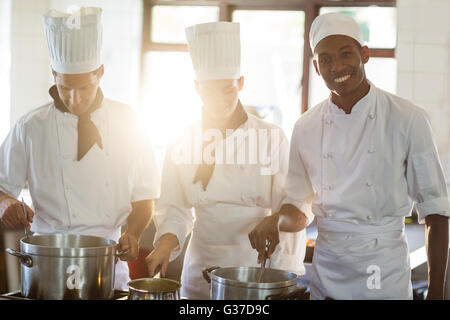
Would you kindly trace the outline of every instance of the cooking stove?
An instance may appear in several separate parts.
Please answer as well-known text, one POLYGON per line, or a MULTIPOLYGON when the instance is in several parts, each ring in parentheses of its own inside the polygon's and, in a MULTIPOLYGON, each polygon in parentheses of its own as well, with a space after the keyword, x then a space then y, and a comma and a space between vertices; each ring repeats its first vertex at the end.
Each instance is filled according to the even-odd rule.
MULTIPOLYGON (((8 293, 2 294, 0 294, 0 300, 35 300, 33 299, 22 296, 21 292, 22 291, 18 290, 17 291, 13 291, 8 293)), ((110 300, 127 300, 129 292, 128 291, 114 290, 114 294, 112 299, 110 300)))

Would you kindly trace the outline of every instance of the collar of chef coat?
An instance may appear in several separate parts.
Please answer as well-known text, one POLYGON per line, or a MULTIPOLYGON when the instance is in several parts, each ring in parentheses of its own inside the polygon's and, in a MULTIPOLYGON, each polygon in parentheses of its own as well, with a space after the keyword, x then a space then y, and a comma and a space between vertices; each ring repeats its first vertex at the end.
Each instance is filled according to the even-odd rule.
POLYGON ((335 104, 333 103, 331 97, 331 93, 328 102, 329 100, 327 111, 329 113, 339 115, 348 115, 363 113, 368 113, 370 109, 370 107, 375 101, 375 91, 374 86, 373 84, 369 82, 370 88, 368 93, 358 101, 357 102, 353 107, 350 114, 346 114, 344 110, 340 108, 335 104))

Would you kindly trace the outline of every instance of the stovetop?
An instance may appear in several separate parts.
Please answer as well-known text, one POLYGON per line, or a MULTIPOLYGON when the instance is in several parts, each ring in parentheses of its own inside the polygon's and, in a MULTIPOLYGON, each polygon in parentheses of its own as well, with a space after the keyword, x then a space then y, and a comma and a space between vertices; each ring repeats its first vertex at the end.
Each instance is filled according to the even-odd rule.
MULTIPOLYGON (((33 300, 33 299, 22 296, 21 292, 22 291, 19 290, 15 291, 3 294, 0 294, 0 300, 33 300)), ((110 300, 127 300, 129 292, 127 291, 114 290, 114 294, 112 299, 110 300)))

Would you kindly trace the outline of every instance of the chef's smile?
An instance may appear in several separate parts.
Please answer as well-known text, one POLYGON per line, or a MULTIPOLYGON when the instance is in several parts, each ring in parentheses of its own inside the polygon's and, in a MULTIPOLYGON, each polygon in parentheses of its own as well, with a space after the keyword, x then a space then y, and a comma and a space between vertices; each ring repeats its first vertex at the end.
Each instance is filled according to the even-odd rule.
POLYGON ((351 75, 350 74, 340 77, 334 79, 334 82, 340 84, 344 83, 345 82, 349 79, 350 79, 351 75))

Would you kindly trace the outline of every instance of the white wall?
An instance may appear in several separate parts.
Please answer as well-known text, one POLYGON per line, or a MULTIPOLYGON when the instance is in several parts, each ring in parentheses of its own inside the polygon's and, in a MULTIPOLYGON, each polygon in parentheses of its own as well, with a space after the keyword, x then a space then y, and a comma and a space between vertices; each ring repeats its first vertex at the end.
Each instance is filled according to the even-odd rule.
POLYGON ((0 141, 2 141, 8 132, 9 127, 10 107, 9 109, 10 101, 10 31, 11 9, 11 0, 0 0, 0 141))
POLYGON ((102 89, 106 97, 136 106, 138 101, 142 8, 142 2, 138 0, 99 0, 95 1, 77 0, 12 0, 11 39, 11 97, 10 120, 12 126, 23 114, 50 101, 48 90, 53 83, 48 55, 47 45, 44 36, 42 21, 42 16, 49 8, 65 11, 71 6, 97 6, 103 8, 103 45, 102 54, 105 67, 105 75, 101 84, 102 89))
POLYGON ((449 84, 450 66, 449 62, 450 54, 450 0, 397 0, 398 14, 398 45, 397 49, 398 69, 397 94, 410 100, 427 110, 431 121, 448 184, 450 186, 450 113, 449 84))

